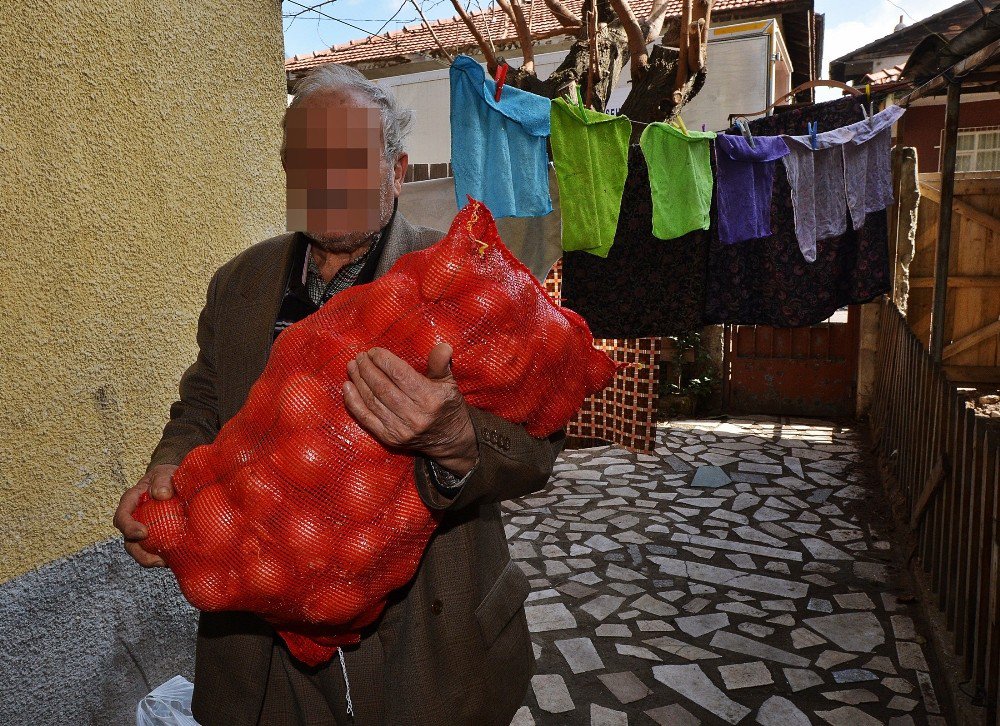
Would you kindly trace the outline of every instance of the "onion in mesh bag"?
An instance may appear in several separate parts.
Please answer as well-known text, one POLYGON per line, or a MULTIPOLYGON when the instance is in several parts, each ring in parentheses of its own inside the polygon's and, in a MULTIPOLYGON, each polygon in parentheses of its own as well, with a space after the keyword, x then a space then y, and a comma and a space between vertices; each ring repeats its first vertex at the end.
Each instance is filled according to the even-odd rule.
POLYGON ((378 346, 395 353, 423 375, 430 350, 441 341, 453 346, 452 372, 468 404, 524 426, 532 436, 545 437, 565 426, 585 398, 608 385, 617 366, 595 347, 587 325, 576 313, 556 307, 533 276, 503 245, 487 207, 472 200, 456 217, 447 236, 430 248, 404 256, 379 280, 341 292, 318 311, 284 331, 274 343, 266 368, 242 408, 222 429, 213 443, 192 450, 174 475, 175 498, 161 503, 144 495, 134 517, 150 530, 143 547, 161 555, 176 575, 184 595, 200 610, 247 610, 271 622, 297 658, 310 666, 330 660, 337 646, 359 642, 361 629, 379 617, 389 593, 411 580, 441 515, 426 508, 415 487, 414 457, 382 446, 347 413, 341 393, 348 363, 361 351, 378 346))

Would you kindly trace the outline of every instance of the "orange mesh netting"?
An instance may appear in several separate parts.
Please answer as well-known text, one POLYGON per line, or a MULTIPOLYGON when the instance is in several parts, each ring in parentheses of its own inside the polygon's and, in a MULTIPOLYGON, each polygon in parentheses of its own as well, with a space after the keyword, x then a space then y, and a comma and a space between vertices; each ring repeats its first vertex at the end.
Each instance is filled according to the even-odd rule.
POLYGON ((339 645, 359 642, 359 630, 379 617, 388 594, 412 578, 438 519, 421 501, 415 486, 413 457, 381 447, 347 412, 341 395, 350 359, 377 345, 393 352, 423 374, 431 347, 444 340, 454 347, 452 372, 468 404, 524 426, 533 436, 544 437, 564 427, 586 396, 607 386, 617 366, 595 347, 586 322, 572 311, 555 307, 531 273, 503 246, 488 208, 472 200, 456 217, 447 236, 431 248, 404 256, 380 280, 339 293, 317 312, 285 330, 274 343, 267 366, 242 408, 222 429, 213 443, 193 449, 172 478, 177 496, 162 503, 144 496, 135 515, 150 531, 142 546, 165 557, 188 600, 200 610, 250 610, 272 623, 298 659, 312 666, 330 659, 339 645))

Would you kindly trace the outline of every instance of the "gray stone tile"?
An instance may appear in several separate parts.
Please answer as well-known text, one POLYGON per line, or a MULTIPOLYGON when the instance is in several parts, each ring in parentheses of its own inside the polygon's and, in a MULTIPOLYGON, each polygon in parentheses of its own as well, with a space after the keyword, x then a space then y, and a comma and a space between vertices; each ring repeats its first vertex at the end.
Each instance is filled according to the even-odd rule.
POLYGON ((719 666, 719 671, 726 689, 733 690, 770 685, 774 682, 770 672, 765 664, 761 660, 744 663, 723 665, 719 666))
POLYGON ((676 533, 670 538, 675 542, 689 544, 721 550, 756 555, 772 559, 779 559, 797 562, 802 562, 802 554, 796 551, 752 544, 735 540, 729 540, 676 533))
POLYGON ((577 628, 577 620, 562 602, 550 604, 536 605, 529 605, 525 607, 529 630, 534 633, 577 628))
POLYGON ((535 721, 528 706, 521 706, 515 714, 511 722, 510 726, 535 726, 535 721))
POLYGON ((604 664, 590 638, 584 637, 555 641, 555 646, 562 654, 573 673, 577 674, 604 669, 604 664))
POLYGON ((653 673, 656 680, 730 724, 736 724, 751 713, 750 709, 732 700, 716 687, 697 664, 688 665, 662 665, 653 667, 653 673))
POLYGON ((634 673, 630 671, 618 672, 620 673, 601 674, 597 676, 605 686, 618 700, 622 704, 628 704, 641 700, 654 692, 634 673))
POLYGON ((587 602, 580 606, 580 609, 600 621, 602 621, 615 612, 622 604, 625 600, 625 597, 602 594, 587 602))
POLYGON ((726 631, 722 630, 715 632, 709 646, 787 665, 801 668, 810 665, 810 661, 800 656, 740 635, 726 631))
POLYGON ((689 661, 710 660, 721 658, 721 655, 701 648, 669 636, 663 636, 645 641, 646 643, 671 654, 689 661))
POLYGON ((783 673, 787 681, 793 692, 796 692, 822 684, 824 682, 822 677, 813 671, 807 669, 789 668, 784 668, 783 673))
POLYGON ((707 614, 687 617, 676 618, 674 621, 675 625, 688 635, 694 637, 698 637, 714 631, 728 626, 730 622, 729 616, 725 613, 711 613, 707 614))
POLYGON ((608 708, 592 702, 590 711, 591 721, 591 726, 628 726, 628 718, 626 713, 608 708))
POLYGON ((833 726, 883 726, 881 721, 869 715, 863 711, 853 706, 843 706, 839 708, 827 711, 817 711, 815 714, 833 726))
POLYGON ((796 598, 805 597, 809 586, 803 583, 730 569, 711 566, 706 564, 661 557, 649 557, 651 561, 658 565, 662 573, 717 584, 724 584, 729 587, 763 593, 788 598, 796 598))
POLYGON ((820 539, 806 537, 801 540, 802 543, 814 558, 821 560, 854 560, 853 556, 820 539))
POLYGON ((645 714, 659 726, 699 726, 702 722, 694 716, 680 704, 674 704, 645 711, 645 714))
POLYGON ((652 651, 647 648, 630 644, 616 643, 615 646, 618 654, 625 655, 652 661, 661 662, 662 658, 652 651))
POLYGON ((852 705, 858 705, 864 703, 877 703, 880 699, 873 693, 865 689, 851 689, 828 692, 823 693, 824 697, 831 700, 852 705))
POLYGON ((912 692, 915 687, 912 683, 902 678, 894 677, 896 678, 884 678, 882 681, 882 685, 892 691, 899 694, 907 694, 912 692))
POLYGON ((920 645, 914 642, 902 641, 897 641, 896 644, 899 666, 904 670, 928 671, 928 665, 920 645))
POLYGON ((823 651, 816 660, 815 664, 818 668, 829 669, 855 659, 856 655, 827 649, 823 651))
POLYGON ((843 650, 862 653, 872 652, 875 648, 885 643, 885 632, 876 617, 869 612, 852 612, 804 619, 804 623, 843 650))
POLYGON ((835 681, 840 684, 855 683, 880 680, 878 676, 870 670, 854 668, 837 671, 833 671, 832 675, 835 681))
POLYGON ((763 726, 810 726, 810 718, 789 700, 781 696, 771 696, 760 708, 756 717, 757 723, 763 726))
POLYGON ((531 685, 540 708, 549 713, 564 713, 576 709, 563 677, 557 674, 540 674, 532 677, 531 685))

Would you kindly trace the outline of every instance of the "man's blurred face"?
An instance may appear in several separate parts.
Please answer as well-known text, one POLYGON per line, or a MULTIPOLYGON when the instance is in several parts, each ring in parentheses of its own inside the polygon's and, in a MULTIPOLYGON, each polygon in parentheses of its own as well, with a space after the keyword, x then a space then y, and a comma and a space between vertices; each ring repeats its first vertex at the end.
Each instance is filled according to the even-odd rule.
POLYGON ((385 159, 380 109, 365 104, 366 99, 360 94, 330 94, 315 94, 298 106, 287 111, 285 126, 285 157, 288 231, 304 231, 317 245, 334 252, 352 251, 367 240, 371 232, 381 229, 390 219, 394 201, 393 168, 385 159))

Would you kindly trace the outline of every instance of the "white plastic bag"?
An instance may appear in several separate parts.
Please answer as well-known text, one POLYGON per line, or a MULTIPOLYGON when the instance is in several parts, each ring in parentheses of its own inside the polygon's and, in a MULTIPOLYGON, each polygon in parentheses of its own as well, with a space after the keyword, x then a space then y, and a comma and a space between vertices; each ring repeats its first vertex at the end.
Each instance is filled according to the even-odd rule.
POLYGON ((138 703, 136 713, 136 726, 199 726, 192 715, 191 707, 193 684, 179 674, 153 690, 138 703))

